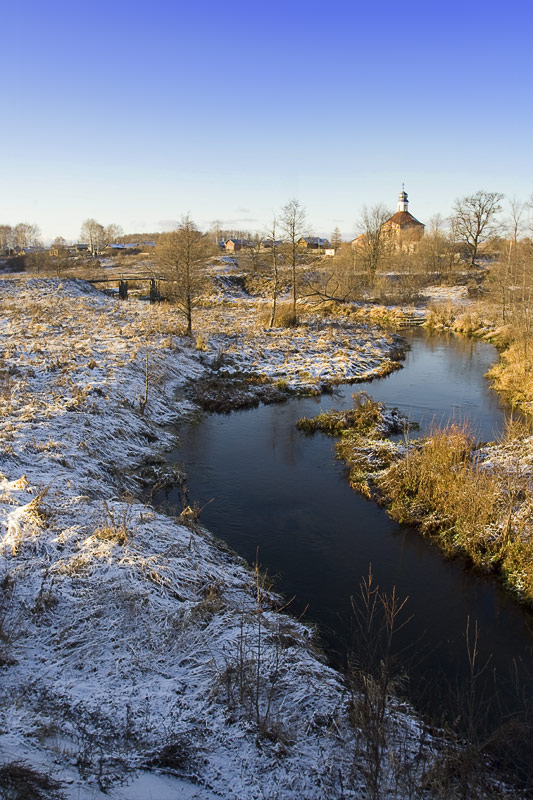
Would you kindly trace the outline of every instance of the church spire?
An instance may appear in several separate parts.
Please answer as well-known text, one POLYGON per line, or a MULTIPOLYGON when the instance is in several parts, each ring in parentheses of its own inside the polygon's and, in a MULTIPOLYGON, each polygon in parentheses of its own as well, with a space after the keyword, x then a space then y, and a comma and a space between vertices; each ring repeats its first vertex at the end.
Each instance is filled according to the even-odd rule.
POLYGON ((398 206, 398 212, 408 212, 408 196, 404 189, 404 185, 402 182, 402 190, 399 194, 398 199, 399 199, 398 206))

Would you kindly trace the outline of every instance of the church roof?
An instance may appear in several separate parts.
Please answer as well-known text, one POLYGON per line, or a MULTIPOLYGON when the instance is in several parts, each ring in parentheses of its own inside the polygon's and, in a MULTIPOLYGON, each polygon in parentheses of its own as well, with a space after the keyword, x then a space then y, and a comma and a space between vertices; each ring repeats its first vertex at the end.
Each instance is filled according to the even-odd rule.
POLYGON ((387 221, 387 223, 392 223, 400 226, 401 227, 407 225, 420 225, 424 226, 424 224, 417 220, 410 212, 404 211, 398 211, 391 217, 387 221))

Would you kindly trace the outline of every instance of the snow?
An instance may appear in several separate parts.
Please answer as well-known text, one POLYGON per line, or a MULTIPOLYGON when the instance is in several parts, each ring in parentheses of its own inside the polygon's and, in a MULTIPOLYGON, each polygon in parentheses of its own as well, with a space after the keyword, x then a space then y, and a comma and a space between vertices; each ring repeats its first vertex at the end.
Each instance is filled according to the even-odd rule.
POLYGON ((467 305, 472 303, 468 295, 468 290, 467 286, 458 285, 450 286, 445 286, 437 285, 423 288, 424 298, 428 301, 435 303, 452 303, 455 305, 467 305))
MULTIPOLYGON (((81 800, 109 797, 118 800, 187 798, 214 799, 364 797, 364 759, 355 756, 359 733, 348 720, 349 695, 339 675, 326 665, 314 643, 312 629, 278 610, 281 600, 262 588, 253 571, 193 519, 172 519, 139 500, 142 488, 136 467, 173 444, 169 426, 196 411, 185 395, 186 384, 201 377, 221 347, 235 370, 247 368, 303 386, 321 375, 348 377, 375 374, 394 343, 389 336, 366 329, 318 326, 308 345, 301 331, 253 331, 250 313, 231 308, 198 312, 210 338, 207 355, 181 336, 182 324, 173 309, 107 298, 82 281, 20 279, 0 282, 0 389, 3 455, 0 467, 0 671, 0 761, 20 762, 61 780, 63 797, 81 800)), ((421 728, 415 717, 391 701, 386 723, 388 736, 383 748, 383 765, 394 764, 401 747, 403 762, 415 763, 421 728)), ((386 772, 385 785, 397 777, 386 772)))
POLYGON ((268 327, 270 305, 256 300, 241 298, 236 302, 213 303, 198 312, 201 329, 208 337, 212 360, 222 361, 218 374, 230 376, 249 372, 274 381, 283 381, 290 390, 314 392, 331 383, 365 381, 384 374, 396 360, 401 349, 398 337, 379 328, 318 317, 300 309, 301 324, 296 327, 268 327))

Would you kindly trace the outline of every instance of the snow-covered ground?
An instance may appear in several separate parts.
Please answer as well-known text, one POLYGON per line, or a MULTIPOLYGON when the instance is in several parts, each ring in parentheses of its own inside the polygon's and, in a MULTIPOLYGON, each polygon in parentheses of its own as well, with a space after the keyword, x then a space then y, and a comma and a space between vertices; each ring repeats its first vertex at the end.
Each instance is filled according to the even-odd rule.
MULTIPOLYGON (((275 608, 279 600, 264 589, 258 576, 200 526, 192 512, 171 520, 140 501, 136 467, 172 444, 167 423, 178 421, 194 409, 182 392, 186 384, 201 377, 221 347, 233 363, 296 383, 314 369, 313 376, 377 373, 393 342, 384 334, 316 328, 316 334, 266 332, 256 337, 234 308, 201 311, 207 344, 199 351, 178 334, 183 325, 172 309, 106 297, 82 281, 18 280, 0 282, 0 404, 2 457, 0 467, 0 793, 18 798, 8 781, 26 781, 26 797, 104 798, 168 800, 175 798, 296 799, 365 797, 371 750, 361 730, 349 723, 349 696, 341 680, 316 651, 311 630, 275 608), (43 774, 61 782, 58 789, 45 788, 43 774)), ((398 709, 386 718, 387 737, 380 743, 380 781, 402 798, 419 767, 421 728, 414 718, 398 709)))
POLYGON ((427 301, 435 303, 452 303, 455 305, 467 305, 473 303, 469 297, 467 286, 445 286, 437 285, 426 287, 422 290, 422 294, 427 301))
POLYGON ((302 310, 301 324, 295 328, 266 327, 270 312, 268 304, 255 300, 240 299, 236 302, 213 303, 208 307, 199 310, 197 316, 199 328, 205 332, 206 344, 220 364, 219 373, 229 375, 250 372, 274 381, 282 381, 289 389, 301 391, 316 391, 331 383, 364 381, 384 374, 396 365, 401 348, 397 337, 381 329, 362 324, 344 324, 337 319, 320 318, 302 310))

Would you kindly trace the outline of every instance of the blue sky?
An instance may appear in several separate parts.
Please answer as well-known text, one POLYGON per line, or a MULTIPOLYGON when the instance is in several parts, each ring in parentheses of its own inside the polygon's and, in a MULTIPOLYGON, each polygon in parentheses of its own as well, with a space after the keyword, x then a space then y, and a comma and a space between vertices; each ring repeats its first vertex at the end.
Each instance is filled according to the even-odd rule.
POLYGON ((3 32, 0 59, 2 91, 0 223, 37 222, 47 239, 59 235, 76 240, 84 218, 122 225, 125 231, 156 231, 188 211, 202 229, 218 218, 227 227, 263 230, 282 204, 296 196, 307 209, 310 226, 318 233, 329 235, 336 225, 347 236, 352 233, 362 205, 382 202, 393 208, 403 181, 409 194, 411 211, 425 223, 434 213, 448 214, 455 198, 482 188, 525 199, 533 192, 532 154, 533 146, 533 5, 529 0, 420 2, 329 1, 213 2, 86 0, 20 0, 8 3, 2 12, 3 32))

